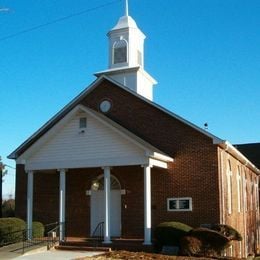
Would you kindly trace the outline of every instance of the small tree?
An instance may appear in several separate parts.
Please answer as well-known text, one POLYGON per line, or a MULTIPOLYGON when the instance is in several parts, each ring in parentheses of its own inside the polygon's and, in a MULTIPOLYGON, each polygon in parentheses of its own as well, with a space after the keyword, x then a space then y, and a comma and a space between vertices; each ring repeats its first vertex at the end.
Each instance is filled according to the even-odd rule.
POLYGON ((7 217, 14 217, 15 215, 15 201, 11 196, 9 199, 5 200, 3 200, 2 207, 2 216, 6 218, 7 217))

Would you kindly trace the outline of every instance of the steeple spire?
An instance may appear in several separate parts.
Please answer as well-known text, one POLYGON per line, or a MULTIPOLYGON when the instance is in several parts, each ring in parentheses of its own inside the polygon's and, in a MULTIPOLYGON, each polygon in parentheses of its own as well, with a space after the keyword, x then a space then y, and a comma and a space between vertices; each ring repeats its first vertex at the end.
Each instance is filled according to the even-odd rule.
POLYGON ((128 16, 128 0, 125 0, 125 16, 128 16))

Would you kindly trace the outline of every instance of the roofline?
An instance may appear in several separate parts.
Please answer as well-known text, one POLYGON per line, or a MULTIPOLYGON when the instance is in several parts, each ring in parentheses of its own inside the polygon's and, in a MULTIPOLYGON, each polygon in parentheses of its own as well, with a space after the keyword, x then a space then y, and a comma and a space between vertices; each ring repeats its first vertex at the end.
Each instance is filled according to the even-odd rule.
POLYGON ((156 103, 150 100, 139 94, 127 87, 111 78, 106 76, 102 76, 100 77, 105 78, 111 82, 117 85, 123 89, 139 98, 153 106, 164 112, 172 117, 173 117, 190 126, 196 130, 209 137, 213 139, 213 143, 216 144, 222 143, 224 140, 219 138, 216 136, 208 132, 192 123, 174 113, 170 111, 156 103))
MULTIPOLYGON (((98 77, 103 75, 104 76, 108 75, 109 78, 113 80, 113 79, 109 77, 109 75, 112 75, 123 72, 135 72, 140 71, 140 73, 141 73, 155 85, 158 83, 148 72, 146 72, 142 66, 134 66, 130 67, 126 66, 124 67, 114 68, 101 71, 94 73, 95 76, 98 77)), ((125 88, 125 86, 123 85, 121 86, 125 88)), ((121 84, 120 82, 117 83, 121 84)))
POLYGON ((17 148, 9 155, 6 157, 9 159, 16 159, 17 157, 17 152, 30 142, 31 140, 39 134, 52 123, 57 119, 63 115, 63 113, 69 112, 74 107, 75 103, 84 98, 92 89, 93 88, 105 79, 104 77, 99 77, 101 78, 98 78, 94 81, 79 94, 74 98, 58 112, 33 134, 27 139, 17 148))
POLYGON ((45 129, 53 124, 57 120, 61 119, 64 114, 70 111, 74 107, 76 103, 83 99, 86 95, 97 87, 102 81, 106 80, 114 84, 123 89, 129 93, 135 96, 154 107, 173 117, 187 125, 207 136, 213 140, 213 144, 218 144, 223 143, 223 140, 213 135, 192 123, 179 116, 172 112, 155 103, 140 95, 135 92, 129 88, 116 81, 105 75, 101 75, 86 88, 78 95, 73 99, 49 120, 40 128, 8 156, 6 157, 9 159, 15 159, 18 157, 17 153, 25 146, 31 142, 33 138, 40 134, 45 129))
POLYGON ((260 174, 260 170, 246 157, 236 148, 229 142, 228 141, 224 141, 218 145, 220 146, 220 147, 231 154, 239 160, 248 167, 259 175, 260 174))

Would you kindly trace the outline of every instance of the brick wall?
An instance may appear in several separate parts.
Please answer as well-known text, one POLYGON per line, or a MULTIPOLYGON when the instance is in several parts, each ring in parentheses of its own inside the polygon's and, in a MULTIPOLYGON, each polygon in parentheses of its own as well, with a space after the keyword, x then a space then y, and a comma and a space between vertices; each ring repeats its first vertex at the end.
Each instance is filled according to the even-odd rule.
POLYGON ((255 253, 259 247, 259 239, 257 236, 257 232, 259 232, 259 224, 257 224, 259 220, 259 205, 257 205, 257 199, 255 190, 252 191, 251 183, 257 183, 258 176, 247 167, 227 152, 219 148, 219 156, 221 163, 220 174, 223 181, 222 186, 223 184, 223 203, 223 223, 230 225, 239 231, 243 238, 243 242, 234 242, 232 249, 227 250, 228 255, 232 255, 238 257, 245 257, 249 254, 255 253), (228 195, 228 171, 231 169, 230 185, 231 195, 228 195), (231 209, 229 209, 228 196, 231 198, 231 209), (238 182, 238 176, 240 176, 240 182, 238 182), (240 209, 238 208, 240 203, 240 209))

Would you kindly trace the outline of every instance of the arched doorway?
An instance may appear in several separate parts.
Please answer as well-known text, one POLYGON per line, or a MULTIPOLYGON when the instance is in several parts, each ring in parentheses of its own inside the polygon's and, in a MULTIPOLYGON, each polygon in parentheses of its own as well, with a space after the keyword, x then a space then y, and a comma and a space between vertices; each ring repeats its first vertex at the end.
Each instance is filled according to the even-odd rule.
MULTIPOLYGON (((104 222, 105 218, 104 201, 104 176, 102 175, 96 179, 92 181, 91 192, 91 235, 97 226, 100 222, 104 222)), ((110 194, 111 198, 110 203, 110 215, 111 213, 110 222, 110 232, 111 236, 116 237, 121 237, 121 187, 119 182, 115 176, 111 175, 110 185, 111 189, 110 194)))

